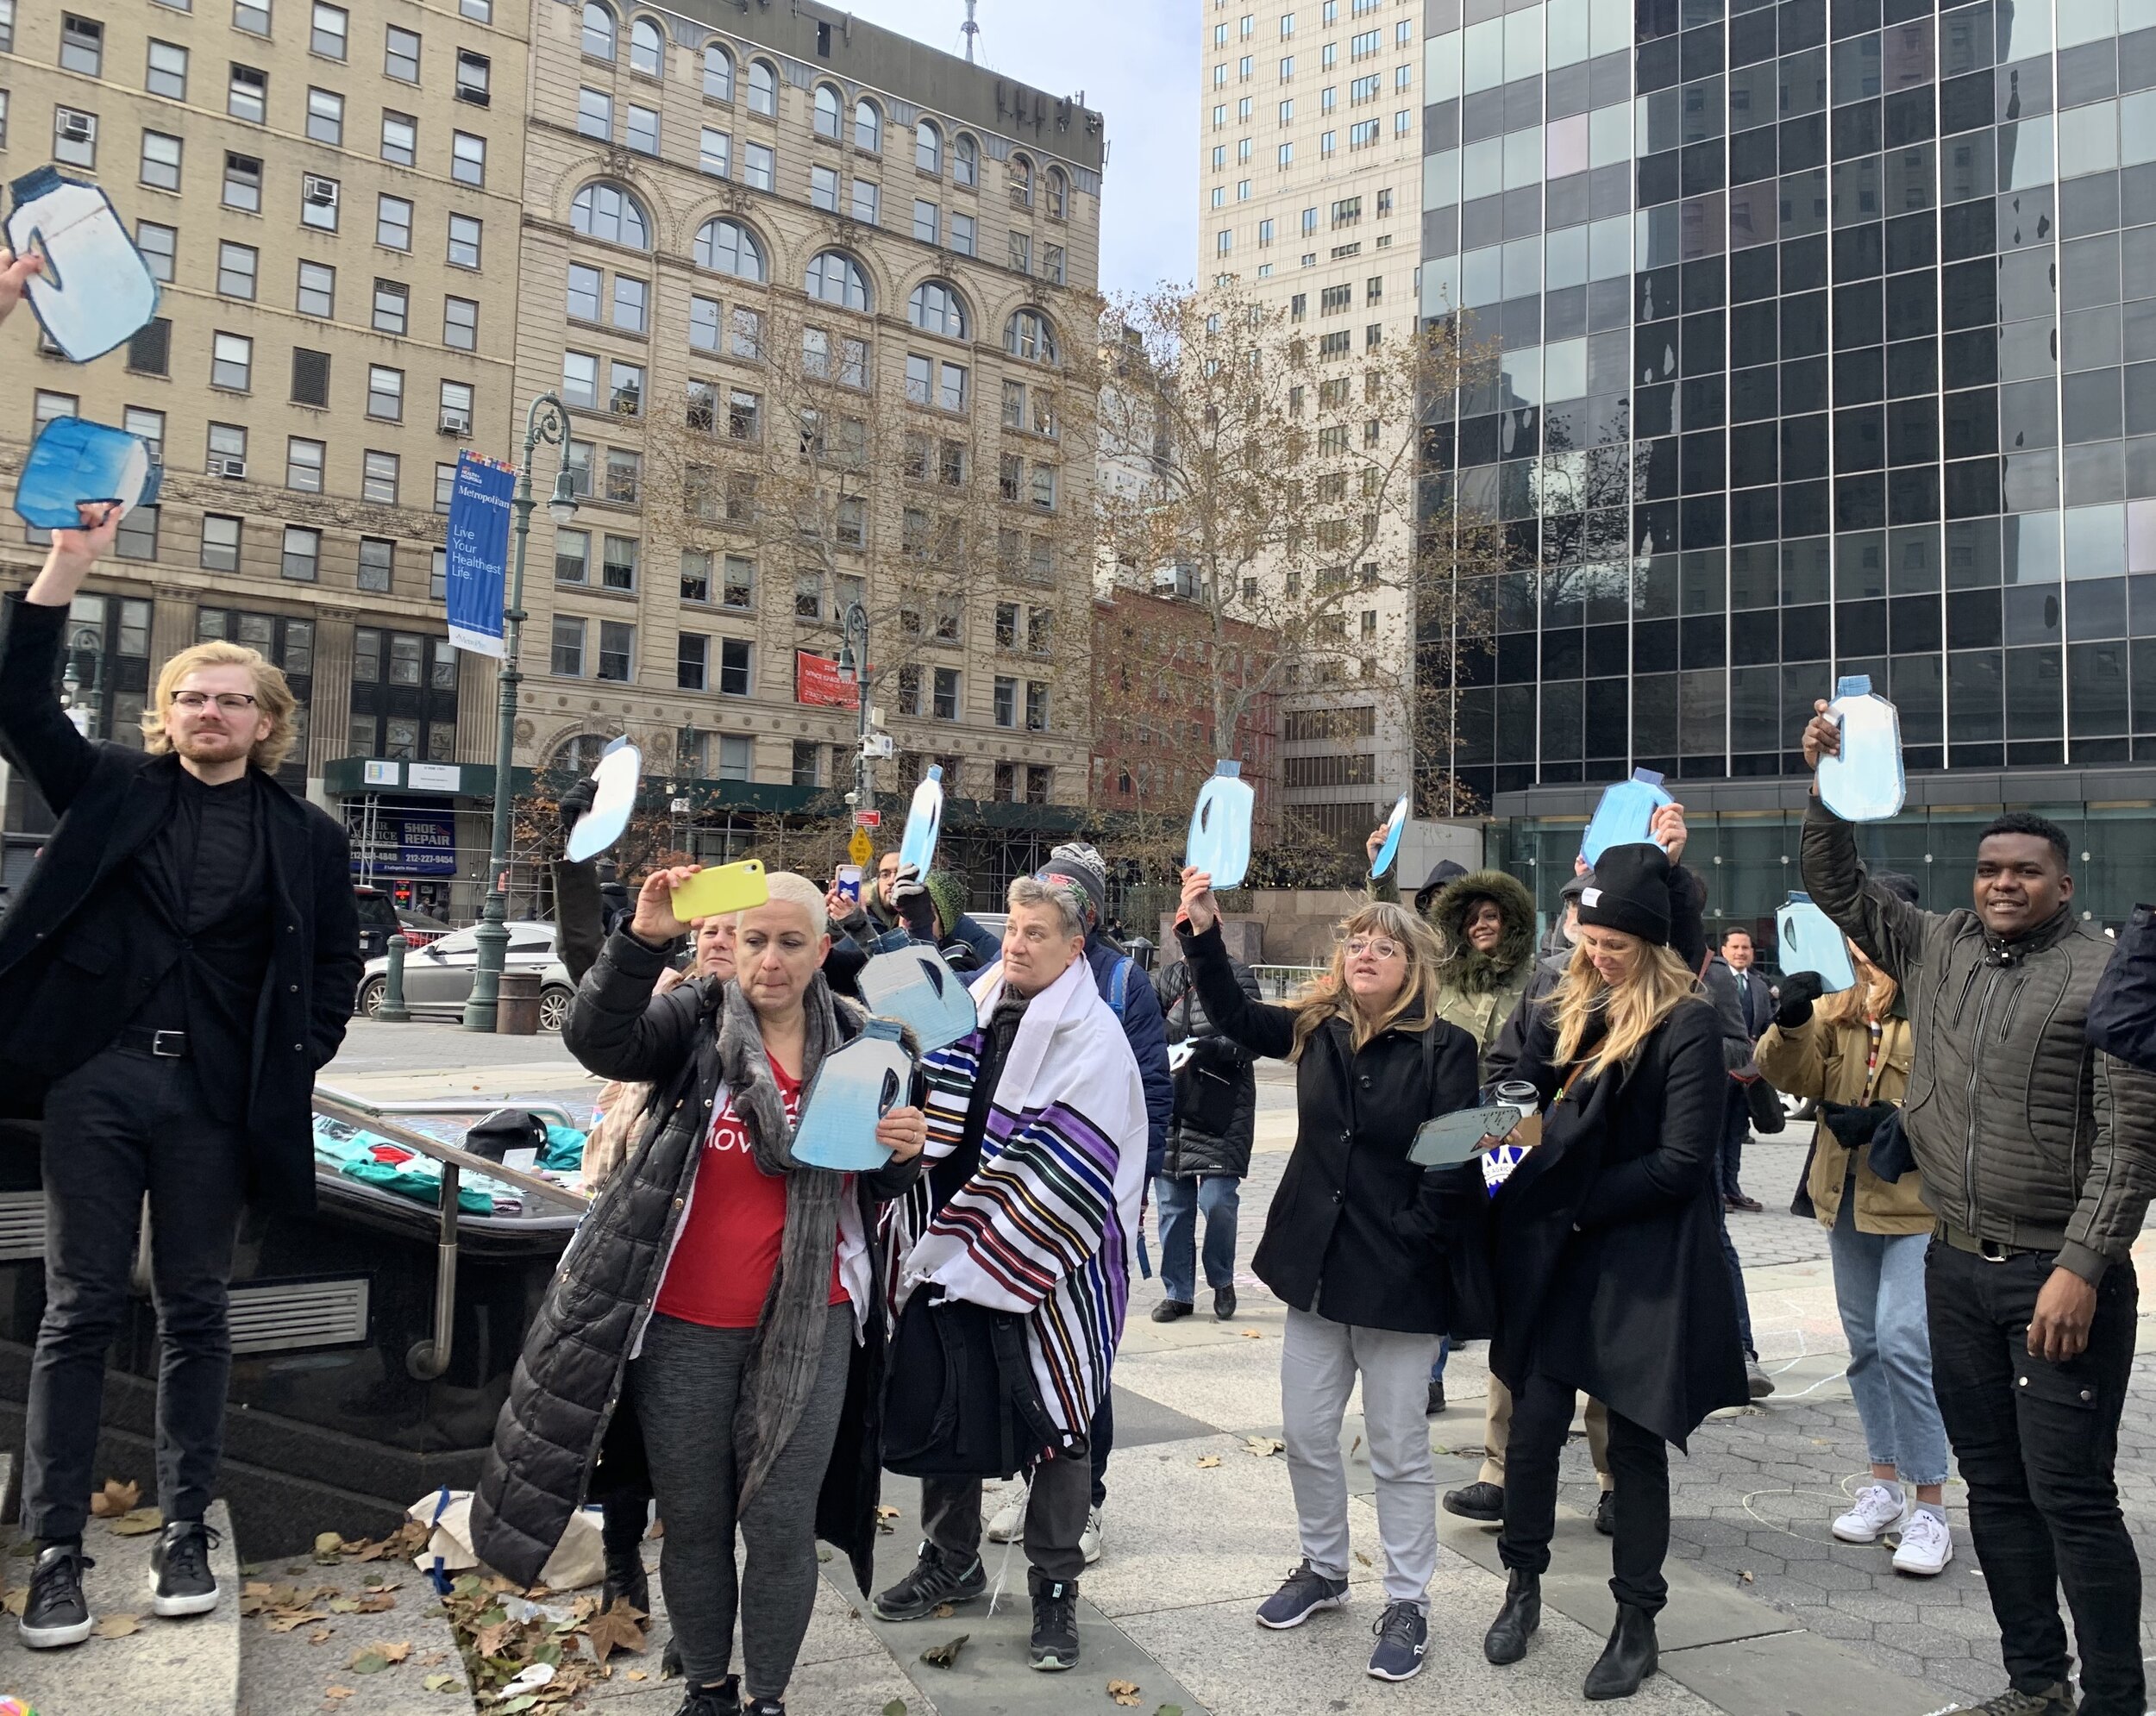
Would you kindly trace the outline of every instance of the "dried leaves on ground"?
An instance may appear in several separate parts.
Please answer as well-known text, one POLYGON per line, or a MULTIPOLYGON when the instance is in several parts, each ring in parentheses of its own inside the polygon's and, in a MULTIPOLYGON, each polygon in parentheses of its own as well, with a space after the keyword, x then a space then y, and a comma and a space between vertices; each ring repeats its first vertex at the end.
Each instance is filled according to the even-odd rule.
POLYGON ((89 1508, 94 1518, 117 1519, 135 1510, 139 1506, 141 1492, 139 1483, 108 1478, 99 1493, 92 1496, 89 1508))
POLYGON ((1134 1682, 1120 1679, 1109 1681, 1106 1684, 1106 1692, 1112 1701, 1119 1707, 1136 1707, 1140 1701, 1140 1688, 1134 1682))
POLYGON ((962 1634, 941 1644, 931 1647, 922 1651, 920 1659, 924 1663, 943 1669, 950 1669, 955 1666, 960 1650, 968 1641, 969 1635, 962 1634))

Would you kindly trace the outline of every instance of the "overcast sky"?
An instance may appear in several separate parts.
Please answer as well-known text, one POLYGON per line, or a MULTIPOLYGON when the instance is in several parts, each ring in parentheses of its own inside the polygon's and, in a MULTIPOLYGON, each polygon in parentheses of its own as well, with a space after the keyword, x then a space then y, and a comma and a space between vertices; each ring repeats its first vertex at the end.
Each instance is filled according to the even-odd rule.
MULTIPOLYGON (((1105 292, 1138 291, 1163 280, 1189 281, 1194 261, 1197 166, 1195 142, 1200 21, 1197 0, 1091 0, 1082 4, 1055 4, 1047 0, 978 0, 978 59, 993 70, 1054 96, 1085 95, 1087 104, 1105 114, 1109 150, 1104 177, 1100 280, 1105 292)), ((964 0, 838 0, 859 17, 962 55, 964 0)))

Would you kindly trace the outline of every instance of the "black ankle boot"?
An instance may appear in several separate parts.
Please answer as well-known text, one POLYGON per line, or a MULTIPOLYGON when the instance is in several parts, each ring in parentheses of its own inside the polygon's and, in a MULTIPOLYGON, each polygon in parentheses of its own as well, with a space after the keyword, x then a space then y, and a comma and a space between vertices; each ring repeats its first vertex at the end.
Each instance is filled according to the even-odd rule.
POLYGON ((1542 1609, 1539 1575, 1517 1568, 1509 1573, 1505 1602, 1486 1633, 1483 1648, 1487 1661, 1499 1666, 1518 1663, 1526 1653, 1530 1637, 1538 1630, 1542 1609))
POLYGON ((624 1600, 635 1609, 648 1615, 651 1608, 648 1577, 637 1545, 633 1543, 624 1546, 607 1546, 602 1594, 602 1609, 611 1609, 617 1601, 624 1600))
POLYGON ((1616 1620, 1603 1653, 1584 1679, 1583 1695, 1592 1701, 1631 1697, 1658 1667, 1658 1650, 1653 1615, 1634 1605, 1619 1604, 1616 1620))

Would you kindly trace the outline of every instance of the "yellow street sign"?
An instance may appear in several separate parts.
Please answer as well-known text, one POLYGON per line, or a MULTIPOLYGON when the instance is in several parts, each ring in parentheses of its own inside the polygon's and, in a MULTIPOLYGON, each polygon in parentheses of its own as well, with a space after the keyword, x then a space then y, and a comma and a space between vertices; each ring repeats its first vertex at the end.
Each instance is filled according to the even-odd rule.
POLYGON ((873 855, 873 843, 866 829, 856 828, 853 832, 847 849, 849 861, 857 865, 867 866, 873 855))

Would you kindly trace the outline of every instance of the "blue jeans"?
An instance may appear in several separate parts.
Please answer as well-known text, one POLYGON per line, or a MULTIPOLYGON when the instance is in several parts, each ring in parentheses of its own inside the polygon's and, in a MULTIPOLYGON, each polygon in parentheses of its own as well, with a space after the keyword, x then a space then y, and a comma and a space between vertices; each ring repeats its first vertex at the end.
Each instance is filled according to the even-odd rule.
POLYGON ((1215 1289, 1233 1286, 1240 1182, 1235 1176, 1223 1174, 1191 1177, 1159 1176, 1155 1183, 1162 1254, 1160 1271, 1165 1297, 1181 1305, 1194 1303, 1197 1216, 1202 1212, 1205 1224, 1202 1258, 1206 1284, 1215 1289))
POLYGON ((1846 1376, 1865 1430, 1870 1462, 1895 1467, 1902 1481, 1919 1485, 1943 1483, 1949 1470, 1947 1441, 1933 1385, 1925 1276, 1928 1234, 1883 1235, 1859 1231, 1855 1224, 1854 1188, 1846 1187, 1829 1244, 1839 1314, 1851 1354, 1846 1376))

